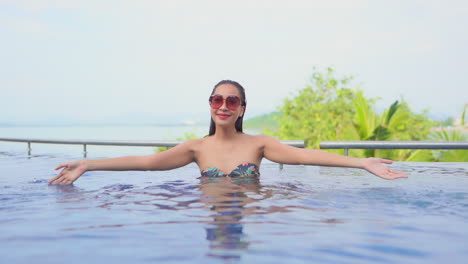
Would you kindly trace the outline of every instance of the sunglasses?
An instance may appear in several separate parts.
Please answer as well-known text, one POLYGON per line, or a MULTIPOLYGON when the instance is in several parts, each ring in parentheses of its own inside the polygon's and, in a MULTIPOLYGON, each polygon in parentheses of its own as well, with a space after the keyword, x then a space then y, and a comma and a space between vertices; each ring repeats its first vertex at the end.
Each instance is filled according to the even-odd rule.
POLYGON ((212 109, 218 109, 222 106, 225 101, 226 103, 226 107, 230 110, 234 111, 235 110, 240 106, 241 102, 240 98, 237 96, 229 96, 224 99, 222 95, 213 95, 209 97, 209 102, 212 109))

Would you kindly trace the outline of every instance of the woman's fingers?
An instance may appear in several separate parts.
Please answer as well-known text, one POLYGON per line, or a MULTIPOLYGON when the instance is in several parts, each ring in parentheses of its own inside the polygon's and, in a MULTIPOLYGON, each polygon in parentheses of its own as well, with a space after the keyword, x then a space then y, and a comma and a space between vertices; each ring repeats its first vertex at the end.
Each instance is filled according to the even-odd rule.
POLYGON ((59 174, 52 178, 47 182, 50 184, 63 184, 64 181, 68 181, 68 175, 66 174, 70 173, 65 167, 59 174))
POLYGON ((49 183, 52 184, 60 184, 63 180, 64 178, 60 176, 61 177, 54 177, 53 179, 49 180, 49 183))
POLYGON ((381 162, 387 164, 391 164, 394 162, 392 160, 384 159, 380 159, 381 162))
POLYGON ((63 170, 62 172, 52 178, 48 181, 49 184, 53 183, 57 180, 63 175, 63 170))
POLYGON ((62 184, 67 180, 63 177, 59 179, 55 182, 53 183, 56 184, 62 184))
POLYGON ((386 179, 391 179, 406 178, 408 177, 408 175, 402 172, 398 171, 388 168, 389 169, 385 172, 384 172, 382 176, 386 179))
POLYGON ((69 162, 65 162, 58 165, 56 169, 57 170, 61 168, 65 168, 72 169, 78 166, 79 162, 80 161, 67 161, 69 162))
POLYGON ((374 158, 370 158, 369 161, 368 165, 367 170, 384 179, 393 180, 393 179, 404 178, 408 178, 408 175, 402 172, 395 170, 391 169, 383 164, 392 164, 393 162, 394 161, 388 159, 374 158))
POLYGON ((396 177, 394 178, 406 178, 409 176, 405 173, 400 171, 394 170, 389 168, 390 173, 396 177))
POLYGON ((64 168, 68 167, 68 163, 63 163, 59 165, 54 169, 57 170, 63 168, 64 168))
POLYGON ((67 178, 69 177, 63 176, 62 176, 58 178, 57 179, 50 182, 50 183, 55 184, 69 184, 73 182, 67 178))
POLYGON ((82 173, 83 175, 83 171, 79 170, 78 167, 80 163, 81 162, 77 160, 75 161, 70 161, 59 164, 55 169, 56 170, 62 169, 62 171, 48 181, 49 184, 70 184, 74 182, 82 173))
POLYGON ((66 179, 68 178, 62 177, 60 182, 57 184, 70 184, 71 183, 70 180, 66 179))
POLYGON ((401 178, 406 178, 409 176, 408 175, 402 172, 395 170, 391 169, 383 164, 391 164, 392 162, 391 160, 385 159, 369 159, 370 163, 368 168, 367 166, 367 170, 377 176, 382 177, 380 178, 391 180, 401 178))
POLYGON ((398 178, 408 178, 408 175, 402 172, 398 172, 397 177, 398 178))

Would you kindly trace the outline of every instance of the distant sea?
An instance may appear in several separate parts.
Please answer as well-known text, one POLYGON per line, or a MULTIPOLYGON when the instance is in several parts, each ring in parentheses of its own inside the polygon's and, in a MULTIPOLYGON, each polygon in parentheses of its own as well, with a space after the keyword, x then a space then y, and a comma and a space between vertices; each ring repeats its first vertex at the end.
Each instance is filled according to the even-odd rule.
MULTIPOLYGON (((74 126, 70 125, 65 126, 56 125, 52 126, 0 126, 0 137, 30 138, 39 139, 71 139, 94 140, 173 140, 184 137, 184 133, 189 133, 194 134, 200 138, 208 134, 208 125, 204 126, 176 125, 120 125, 116 126, 78 125, 74 126)), ((105 146, 87 146, 88 157, 105 157, 127 155, 144 155, 154 153, 154 148, 148 147, 127 147, 105 146)), ((60 155, 69 156, 72 158, 82 157, 83 146, 79 145, 64 145, 42 144, 32 144, 32 155, 50 155, 55 156, 60 155)), ((0 153, 11 153, 19 155, 27 155, 27 143, 13 143, 0 141, 0 153)), ((251 134, 259 134, 258 130, 246 130, 245 132, 251 134)))

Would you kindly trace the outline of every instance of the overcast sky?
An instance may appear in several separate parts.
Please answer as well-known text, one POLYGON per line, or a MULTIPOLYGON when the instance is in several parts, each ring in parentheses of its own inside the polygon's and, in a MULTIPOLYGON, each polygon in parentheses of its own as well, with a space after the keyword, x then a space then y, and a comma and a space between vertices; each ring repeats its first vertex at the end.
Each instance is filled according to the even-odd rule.
POLYGON ((306 86, 315 68, 322 71, 327 67, 334 67, 339 76, 352 75, 368 97, 381 97, 379 108, 387 107, 401 97, 405 98, 415 110, 429 109, 431 113, 458 117, 468 99, 468 1, 414 1, 410 0, 392 1, 313 1, 309 0, 269 1, 242 0, 234 1, 207 0, 187 1, 122 1, 110 0, 42 1, 0 0, 0 123, 15 120, 29 120, 36 121, 65 118, 94 121, 122 115, 123 117, 138 114, 142 116, 183 114, 208 113, 207 99, 214 84, 223 78, 237 80, 246 88, 248 103, 247 118, 255 114, 275 110, 285 97, 306 86))

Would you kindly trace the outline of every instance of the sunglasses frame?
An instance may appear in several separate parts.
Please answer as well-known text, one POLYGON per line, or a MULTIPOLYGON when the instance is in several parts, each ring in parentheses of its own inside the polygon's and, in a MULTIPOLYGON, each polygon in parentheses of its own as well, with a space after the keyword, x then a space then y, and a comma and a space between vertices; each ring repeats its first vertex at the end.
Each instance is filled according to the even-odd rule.
POLYGON ((218 94, 214 94, 216 95, 211 95, 209 98, 209 103, 211 108, 214 109, 218 109, 225 103, 227 108, 232 111, 234 111, 236 110, 242 105, 241 100, 239 96, 233 96, 235 95, 227 96, 225 99, 222 95, 218 94), (223 101, 218 107, 216 107, 214 106, 212 100, 216 97, 221 97, 223 101), (236 99, 238 103, 234 106, 232 104, 229 100, 230 98, 234 98, 236 99))

